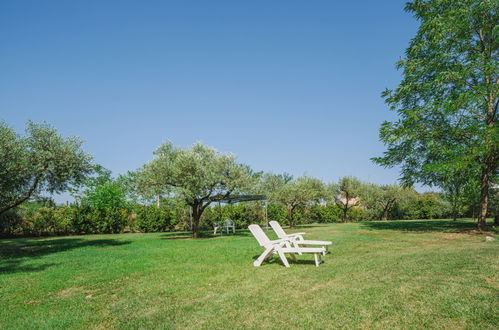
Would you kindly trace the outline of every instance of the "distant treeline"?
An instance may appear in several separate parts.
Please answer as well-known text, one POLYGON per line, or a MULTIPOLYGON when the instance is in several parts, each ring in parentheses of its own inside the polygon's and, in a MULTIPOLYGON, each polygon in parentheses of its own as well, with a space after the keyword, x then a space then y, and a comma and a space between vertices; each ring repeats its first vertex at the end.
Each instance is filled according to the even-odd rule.
MULTIPOLYGON (((69 205, 56 205, 51 199, 40 199, 40 200, 28 202, 0 216, 0 232, 3 237, 14 236, 34 236, 137 232, 190 231, 191 221, 189 206, 175 200, 161 200, 160 207, 124 201, 121 205, 98 207, 89 204, 73 203, 69 205)), ((285 225, 290 225, 285 204, 269 201, 266 209, 263 201, 234 204, 218 204, 206 209, 201 218, 200 226, 201 230, 213 230, 213 225, 224 219, 234 219, 237 228, 245 228, 252 223, 265 224, 266 219, 265 210, 269 220, 276 220, 285 225)), ((420 194, 412 189, 412 195, 397 201, 389 211, 387 219, 418 219, 449 218, 453 217, 451 205, 444 194, 427 192, 420 194)), ((341 204, 330 202, 328 203, 312 203, 298 207, 294 215, 295 224, 343 222, 343 209, 341 204)), ((348 209, 348 221, 358 221, 381 220, 383 211, 381 207, 370 204, 364 205, 360 204, 348 209)), ((458 216, 473 217, 475 211, 471 206, 462 210, 458 216)))
MULTIPOLYGON (((158 147, 152 160, 136 170, 113 178, 110 171, 94 163, 93 158, 82 150, 82 141, 74 137, 65 138, 59 135, 56 129, 46 124, 28 123, 25 136, 18 135, 11 127, 0 121, 0 232, 1 236, 48 235, 191 230, 193 237, 199 237, 202 230, 211 229, 215 223, 229 218, 235 220, 237 228, 245 228, 252 223, 265 223, 266 219, 275 220, 291 227, 304 223, 342 222, 368 220, 454 218, 465 216, 472 217, 479 213, 483 187, 472 176, 460 175, 458 180, 444 180, 441 193, 418 193, 413 188, 396 185, 378 185, 347 176, 331 184, 310 176, 294 177, 286 173, 280 174, 257 172, 247 165, 238 162, 235 155, 221 152, 199 142, 188 148, 178 147, 167 141, 158 147), (71 205, 58 206, 51 200, 40 197, 68 191, 75 199, 71 205), (264 195, 266 200, 229 205, 223 203, 243 195, 264 195)), ((493 185, 488 185, 487 214, 498 222, 498 189, 493 185)))

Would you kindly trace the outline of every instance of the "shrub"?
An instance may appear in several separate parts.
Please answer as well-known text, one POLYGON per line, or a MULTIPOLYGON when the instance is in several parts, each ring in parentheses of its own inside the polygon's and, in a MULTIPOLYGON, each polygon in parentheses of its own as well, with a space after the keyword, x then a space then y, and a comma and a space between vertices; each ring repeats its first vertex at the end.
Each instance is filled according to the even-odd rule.
POLYGON ((365 209, 360 207, 353 207, 348 210, 348 217, 353 221, 367 220, 369 218, 369 214, 368 210, 365 209))
POLYGON ((289 222, 287 216, 287 212, 285 206, 279 203, 270 203, 269 202, 267 211, 268 213, 268 217, 269 221, 276 221, 280 223, 282 225, 289 225, 289 222))
POLYGON ((95 212, 97 218, 92 220, 97 220, 97 224, 98 232, 103 233, 118 233, 122 232, 128 224, 130 216, 129 210, 123 208, 119 208, 109 207, 111 208, 100 209, 95 212))
POLYGON ((5 212, 0 215, 0 236, 5 237, 19 235, 27 235, 25 228, 27 227, 27 225, 20 213, 18 208, 12 209, 5 212))
POLYGON ((163 206, 159 208, 153 206, 137 205, 135 209, 135 219, 132 224, 132 229, 142 232, 153 232, 164 231, 168 230, 171 224, 174 213, 170 207, 163 206))
POLYGON ((314 205, 309 207, 310 213, 310 217, 313 222, 320 223, 324 223, 337 222, 341 220, 342 216, 342 211, 338 205, 334 204, 328 204, 324 205, 314 205))

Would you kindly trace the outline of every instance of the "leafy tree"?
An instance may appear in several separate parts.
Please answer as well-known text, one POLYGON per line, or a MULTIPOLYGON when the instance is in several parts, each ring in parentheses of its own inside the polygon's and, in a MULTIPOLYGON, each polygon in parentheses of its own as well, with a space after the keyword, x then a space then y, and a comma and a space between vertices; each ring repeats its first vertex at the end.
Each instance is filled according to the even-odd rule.
POLYGON ((340 179, 338 183, 331 185, 330 189, 332 189, 335 202, 343 211, 342 221, 346 223, 349 219, 348 213, 350 209, 360 205, 362 196, 365 196, 367 186, 358 179, 354 177, 347 176, 340 179))
POLYGON ((499 226, 499 185, 495 185, 491 187, 490 196, 491 196, 490 203, 491 216, 494 218, 494 226, 499 226))
POLYGON ((121 182, 112 178, 111 171, 106 169, 99 165, 94 166, 95 171, 95 175, 89 178, 85 181, 83 189, 77 197, 81 202, 87 204, 91 207, 96 209, 103 210, 114 208, 119 209, 128 207, 128 202, 126 198, 127 192, 125 185, 121 182))
MULTIPOLYGON (((464 209, 467 201, 466 194, 470 191, 479 191, 478 176, 471 176, 468 171, 449 171, 444 177, 440 185, 447 199, 451 206, 451 215, 454 221, 455 220, 464 213, 464 209)), ((475 199, 479 200, 479 195, 475 194, 475 199)))
POLYGON ((271 196, 275 196, 282 187, 289 183, 293 181, 293 176, 287 173, 279 174, 265 173, 261 175, 257 189, 259 193, 263 193, 271 196))
POLYGON ((439 182, 434 173, 451 171, 464 167, 480 166, 480 210, 478 218, 478 229, 483 230, 485 225, 491 177, 495 175, 498 163, 498 130, 496 125, 498 101, 497 90, 499 75, 498 47, 499 28, 498 1, 490 0, 412 0, 406 7, 421 23, 416 35, 412 40, 406 52, 406 57, 398 62, 397 67, 403 69, 403 80, 395 91, 386 90, 383 94, 386 101, 401 117, 397 122, 384 122, 380 131, 381 140, 389 147, 382 158, 374 158, 375 162, 385 166, 402 165, 402 181, 408 185, 415 181, 431 185, 439 182))
POLYGON ((373 208, 378 207, 380 211, 379 220, 388 220, 390 212, 394 207, 398 201, 404 198, 407 194, 409 188, 405 188, 401 186, 397 185, 384 185, 380 186, 378 185, 373 184, 369 185, 367 194, 373 208))
POLYGON ((140 174, 140 183, 141 189, 160 193, 172 189, 172 193, 183 200, 192 210, 192 231, 194 239, 199 237, 199 224, 203 212, 211 203, 229 198, 231 196, 240 192, 251 185, 253 179, 248 170, 247 166, 237 163, 235 156, 228 154, 221 154, 215 149, 199 143, 194 144, 190 149, 175 148, 169 141, 160 146, 154 153, 155 157, 149 164, 145 165, 140 174))
POLYGON ((30 198, 43 192, 58 193, 65 191, 72 185, 82 182, 91 170, 91 157, 81 149, 82 141, 75 137, 63 138, 57 133, 56 129, 46 124, 39 124, 28 122, 25 137, 21 137, 10 127, 0 121, 0 162, 0 214, 21 204, 30 198))
POLYGON ((286 207, 289 224, 291 228, 295 228, 295 213, 298 207, 301 207, 311 203, 316 203, 325 197, 325 188, 323 183, 318 179, 306 176, 304 176, 283 184, 271 195, 271 198, 281 203, 286 207))
POLYGON ((129 216, 131 204, 127 198, 127 193, 126 186, 120 181, 111 177, 111 172, 97 164, 94 168, 94 174, 85 181, 82 188, 73 194, 79 202, 77 213, 82 213, 75 217, 78 229, 87 232, 97 232, 114 233, 123 231, 129 221, 129 216))
POLYGON ((139 192, 138 185, 138 179, 139 175, 138 171, 127 171, 127 173, 119 175, 115 180, 117 184, 121 187, 125 193, 127 200, 132 203, 137 203, 143 199, 139 192))

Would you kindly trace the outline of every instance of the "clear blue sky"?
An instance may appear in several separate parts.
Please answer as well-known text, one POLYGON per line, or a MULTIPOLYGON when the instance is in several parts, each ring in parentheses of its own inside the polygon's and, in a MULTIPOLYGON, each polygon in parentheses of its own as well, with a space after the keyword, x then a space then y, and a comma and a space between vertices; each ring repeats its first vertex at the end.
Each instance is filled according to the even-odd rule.
POLYGON ((167 140, 184 147, 200 140, 222 151, 238 154, 239 160, 258 170, 315 176, 330 182, 348 174, 382 184, 395 183, 398 177, 398 169, 384 169, 372 163, 369 158, 383 154, 384 147, 378 140, 378 130, 382 121, 395 119, 379 95, 386 87, 395 88, 401 77, 393 65, 401 56, 417 29, 417 22, 403 10, 404 0, 361 1, 217 1, 45 1, 3 0, 0 5, 0 117, 21 133, 27 120, 45 121, 57 127, 63 135, 76 135, 85 140, 84 149, 93 155, 96 161, 117 174, 138 168, 151 159, 153 150, 167 140))

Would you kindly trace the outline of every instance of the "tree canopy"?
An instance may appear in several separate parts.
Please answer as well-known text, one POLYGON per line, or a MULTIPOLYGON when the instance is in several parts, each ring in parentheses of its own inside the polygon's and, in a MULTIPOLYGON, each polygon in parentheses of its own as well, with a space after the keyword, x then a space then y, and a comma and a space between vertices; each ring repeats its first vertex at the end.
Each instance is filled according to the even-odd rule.
POLYGON ((26 136, 22 137, 3 122, 0 122, 0 162, 0 214, 19 205, 32 197, 44 192, 57 193, 65 191, 73 184, 80 184, 92 170, 91 157, 82 150, 82 141, 75 137, 64 138, 57 133, 56 129, 46 124, 40 124, 28 122, 26 129, 26 136))
POLYGON ((394 122, 384 122, 380 131, 380 139, 389 147, 383 156, 373 160, 384 166, 402 165, 401 178, 403 183, 410 185, 415 182, 440 186, 448 181, 450 174, 478 167, 478 171, 471 170, 469 174, 478 173, 481 190, 481 202, 478 223, 480 229, 484 229, 490 183, 496 174, 498 162, 499 134, 495 123, 497 118, 499 70, 498 52, 499 38, 498 16, 499 2, 491 0, 412 0, 405 8, 421 22, 416 35, 411 41, 404 58, 397 63, 397 67, 403 70, 403 78, 396 90, 386 90, 383 95, 390 108, 398 112, 400 119, 394 122))
POLYGON ((363 198, 366 194, 367 185, 361 181, 357 178, 349 176, 347 176, 340 179, 337 184, 332 184, 329 189, 332 190, 332 196, 336 204, 342 209, 343 215, 342 222, 346 222, 349 220, 348 215, 348 211, 352 208, 360 205, 363 198))
POLYGON ((140 174, 139 182, 143 189, 156 191, 157 193, 169 191, 182 200, 192 208, 192 230, 194 238, 199 236, 199 221, 204 210, 213 202, 228 199, 231 195, 241 193, 250 186, 253 181, 253 177, 246 166, 236 162, 236 157, 230 154, 220 153, 215 149, 196 142, 190 149, 175 148, 172 143, 168 142, 160 146, 154 153, 154 159, 149 163, 145 165, 140 174))
POLYGON ((318 202, 326 197, 324 184, 318 179, 307 176, 300 177, 295 180, 290 180, 290 177, 286 175, 276 175, 271 182, 278 183, 279 187, 271 194, 271 199, 282 203, 286 208, 290 227, 295 228, 295 219, 294 214, 296 209, 309 203, 318 202))

